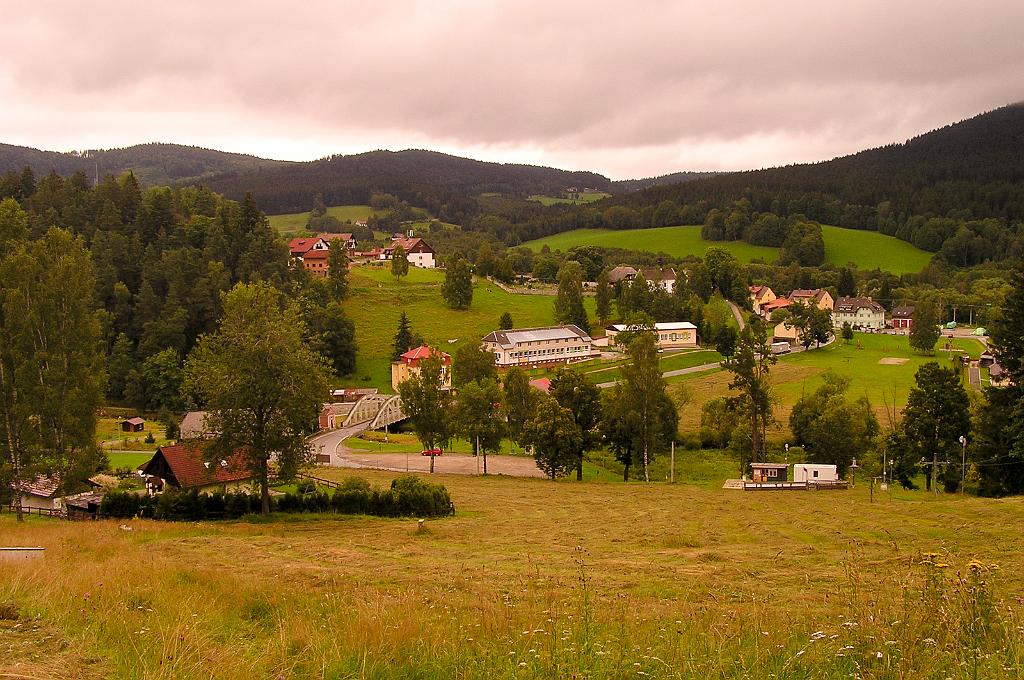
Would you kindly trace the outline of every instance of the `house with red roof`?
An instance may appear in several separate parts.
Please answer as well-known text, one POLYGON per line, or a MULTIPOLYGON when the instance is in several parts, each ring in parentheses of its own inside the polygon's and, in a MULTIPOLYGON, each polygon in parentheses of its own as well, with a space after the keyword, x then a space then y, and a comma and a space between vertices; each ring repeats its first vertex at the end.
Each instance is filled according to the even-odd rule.
POLYGON ((397 391, 399 385, 413 375, 418 375, 421 370, 421 365, 424 360, 430 357, 439 356, 442 364, 442 389, 451 389, 451 356, 445 353, 425 345, 421 345, 402 354, 398 362, 392 362, 392 388, 397 391))
POLYGON ((317 237, 329 244, 335 240, 340 240, 345 250, 350 253, 355 250, 357 246, 357 242, 352 233, 320 233, 317 237))
POLYGON ((771 288, 767 286, 750 286, 749 290, 751 297, 752 308, 755 313, 762 316, 764 315, 763 307, 776 300, 777 296, 771 288))
POLYGON ((321 250, 325 251, 329 250, 329 243, 320 235, 315 237, 301 237, 293 238, 289 243, 290 254, 292 258, 300 259, 307 253, 312 250, 321 250))
POLYGON ((404 238, 400 237, 394 239, 390 245, 382 250, 379 255, 379 260, 391 260, 396 246, 401 246, 406 254, 408 260, 411 265, 422 268, 437 268, 436 253, 421 237, 404 238))
POLYGON ((151 490, 171 488, 177 490, 196 490, 201 493, 223 492, 248 487, 252 482, 254 474, 250 464, 243 452, 237 451, 227 459, 215 460, 207 460, 200 445, 196 443, 185 443, 176 445, 159 447, 153 457, 140 468, 141 473, 148 478, 147 487, 151 490))

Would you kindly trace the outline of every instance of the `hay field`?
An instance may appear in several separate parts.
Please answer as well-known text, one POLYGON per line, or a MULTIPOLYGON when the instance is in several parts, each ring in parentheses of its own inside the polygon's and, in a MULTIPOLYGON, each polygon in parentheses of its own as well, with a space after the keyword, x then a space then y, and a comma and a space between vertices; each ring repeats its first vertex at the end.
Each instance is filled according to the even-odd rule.
MULTIPOLYGON (((151 521, 76 523, 36 520, 17 527, 8 515, 0 515, 0 545, 33 544, 47 548, 46 559, 0 567, 0 677, 95 678, 625 678, 971 678, 1019 677, 1024 666, 1024 555, 1016 547, 1024 517, 1024 498, 997 501, 897 491, 870 501, 863 483, 849 492, 747 493, 679 484, 594 484, 510 478, 442 477, 459 509, 457 517, 429 522, 421 533, 413 520, 306 516, 226 523, 167 524, 151 521)), ((364 473, 360 476, 386 482, 389 473, 364 473)), ((353 473, 337 470, 321 473, 340 478, 353 473)))

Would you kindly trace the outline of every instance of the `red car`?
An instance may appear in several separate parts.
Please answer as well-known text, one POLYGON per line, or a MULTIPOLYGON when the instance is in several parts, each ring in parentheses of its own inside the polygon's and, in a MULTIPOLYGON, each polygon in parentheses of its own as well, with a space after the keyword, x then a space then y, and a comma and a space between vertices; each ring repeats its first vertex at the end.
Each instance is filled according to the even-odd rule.
POLYGON ((440 448, 436 448, 432 449, 423 450, 421 453, 422 456, 441 456, 443 452, 440 448))

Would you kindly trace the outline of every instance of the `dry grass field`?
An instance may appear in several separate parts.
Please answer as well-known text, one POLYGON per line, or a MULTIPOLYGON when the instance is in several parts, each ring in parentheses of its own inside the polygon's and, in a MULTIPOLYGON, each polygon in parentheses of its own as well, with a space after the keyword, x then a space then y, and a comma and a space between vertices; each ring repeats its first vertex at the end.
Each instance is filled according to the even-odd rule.
MULTIPOLYGON (((172 524, 150 521, 69 523, 36 519, 21 527, 0 514, 0 545, 42 545, 48 550, 42 561, 0 564, 0 678, 645 678, 1019 678, 1024 671, 1024 556, 1018 546, 1024 519, 1024 498, 998 501, 898 491, 879 495, 872 504, 863 483, 849 492, 740 492, 684 485, 553 483, 546 480, 437 476, 451 491, 459 514, 418 527, 415 520, 325 516, 274 517, 272 521, 172 524)), ((361 471, 360 475, 380 484, 391 474, 361 471)), ((342 478, 353 473, 327 469, 319 474, 342 478)))

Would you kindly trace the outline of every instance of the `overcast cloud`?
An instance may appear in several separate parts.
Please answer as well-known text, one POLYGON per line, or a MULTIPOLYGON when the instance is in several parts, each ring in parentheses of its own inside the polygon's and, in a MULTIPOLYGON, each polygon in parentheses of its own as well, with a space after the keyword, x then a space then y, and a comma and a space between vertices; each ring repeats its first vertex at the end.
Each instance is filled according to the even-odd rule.
POLYGON ((0 0, 0 142, 58 150, 114 147, 149 141, 168 141, 295 160, 376 149, 429 148, 483 159, 593 170, 620 179, 684 170, 740 169, 824 159, 902 139, 1024 98, 1024 3, 1018 0, 958 2, 853 0, 842 2, 581 2, 565 1, 297 2, 259 1, 92 2, 0 0))

